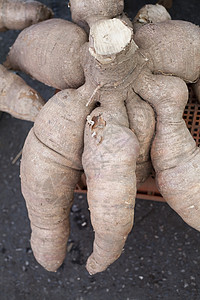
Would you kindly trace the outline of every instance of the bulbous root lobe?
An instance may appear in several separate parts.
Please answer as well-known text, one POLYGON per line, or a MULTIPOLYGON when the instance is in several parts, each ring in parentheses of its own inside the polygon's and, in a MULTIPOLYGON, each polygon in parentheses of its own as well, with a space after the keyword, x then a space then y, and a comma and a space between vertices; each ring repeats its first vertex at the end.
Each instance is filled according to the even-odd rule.
POLYGON ((81 47, 87 42, 88 38, 83 29, 69 21, 60 19, 51 19, 29 27, 21 32, 11 48, 4 65, 8 68, 23 71, 39 81, 43 82, 45 84, 61 90, 68 88, 79 88, 85 81, 83 69, 81 65, 81 57, 84 56, 84 52, 81 47))
POLYGON ((135 33, 134 40, 142 52, 149 60, 149 67, 154 74, 171 75, 178 77, 189 83, 196 82, 200 75, 199 65, 200 57, 200 53, 199 49, 200 45, 200 28, 194 24, 179 20, 168 20, 168 21, 151 24, 147 24, 135 33), (191 48, 194 54, 193 64, 191 64, 191 48))
POLYGON ((25 199, 31 224, 32 233, 31 238, 31 244, 35 258, 45 268, 50 271, 56 271, 62 263, 66 254, 66 246, 69 234, 69 213, 73 198, 74 188, 80 177, 80 172, 67 167, 65 158, 47 147, 37 139, 32 129, 27 137, 23 151, 21 166, 21 174, 22 192, 25 199))
POLYGON ((163 22, 171 19, 171 17, 167 11, 164 6, 158 4, 154 5, 151 4, 147 5, 146 5, 139 10, 137 14, 133 20, 133 26, 134 32, 135 32, 144 25, 150 23, 152 23, 163 22))
POLYGON ((23 79, 17 75, 7 70, 1 64, 0 67, 0 110, 8 113, 17 118, 30 121, 34 121, 37 115, 45 103, 45 102, 37 92, 25 83, 23 79))
POLYGON ((9 0, 0 0, 0 31, 4 31, 10 29, 17 30, 21 30, 33 24, 43 21, 52 17, 53 13, 51 9, 41 3, 37 1, 29 1, 31 2, 20 0, 15 1, 9 0))

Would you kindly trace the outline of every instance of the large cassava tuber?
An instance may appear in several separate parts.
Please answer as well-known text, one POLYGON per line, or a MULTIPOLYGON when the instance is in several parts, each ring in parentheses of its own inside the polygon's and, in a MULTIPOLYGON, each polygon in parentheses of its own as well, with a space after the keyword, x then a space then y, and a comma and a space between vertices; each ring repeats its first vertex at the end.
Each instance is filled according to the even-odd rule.
POLYGON ((87 119, 89 124, 86 125, 84 145, 83 162, 83 166, 87 180, 89 209, 91 214, 91 220, 95 233, 95 237, 92 255, 88 258, 87 267, 90 274, 94 274, 103 270, 120 256, 128 234, 132 228, 133 224, 135 199, 136 193, 136 178, 135 174, 136 162, 139 151, 139 143, 134 133, 129 128, 128 117, 124 101, 127 99, 127 92, 129 88, 130 73, 135 64, 132 60, 132 56, 137 49, 131 41, 132 37, 131 30, 116 19, 98 22, 91 27, 90 34, 90 52, 95 59, 96 68, 91 71, 95 82, 98 79, 102 87, 99 92, 99 101, 102 105, 95 109, 87 119), (119 33, 118 39, 116 41, 116 28, 119 33), (111 190, 113 190, 111 198, 111 190))
POLYGON ((200 28, 192 24, 182 21, 169 21, 165 23, 144 26, 142 31, 136 33, 135 40, 143 53, 152 57, 152 61, 147 70, 141 73, 134 85, 135 91, 152 105, 156 111, 157 117, 156 133, 151 150, 151 157, 156 173, 156 178, 159 190, 165 199, 174 210, 191 226, 200 231, 199 213, 200 207, 200 201, 199 197, 200 189, 200 151, 188 130, 182 117, 184 109, 188 99, 188 90, 186 84, 188 82, 194 82, 200 77, 200 28), (193 56, 193 64, 191 64, 190 54, 192 50, 193 56), (168 46, 163 54, 160 49, 164 49, 164 45, 168 46), (159 74, 172 74, 175 76, 165 76, 159 74), (165 34, 166 40, 160 38, 165 34), (176 36, 176 43, 173 42, 176 36), (173 57, 176 52, 176 59, 173 57), (173 64, 168 63, 173 60, 173 64), (155 51, 156 55, 152 56, 155 51))
MULTIPOLYGON (((102 169, 102 192, 114 166, 118 163, 119 173, 116 172, 115 182, 119 183, 120 177, 124 176, 124 181, 128 180, 127 187, 121 181, 121 188, 117 198, 113 197, 110 213, 112 227, 120 228, 122 220, 124 224, 120 237, 118 230, 111 230, 104 239, 102 233, 97 231, 101 229, 93 223, 96 232, 95 245, 100 236, 105 242, 102 255, 106 253, 110 244, 110 253, 107 258, 98 260, 99 248, 91 257, 88 263, 88 269, 90 273, 95 273, 103 270, 121 254, 125 241, 133 223, 134 203, 136 191, 136 181, 135 170, 137 157, 139 153, 139 143, 133 132, 129 128, 128 116, 126 110, 125 102, 133 75, 132 70, 136 66, 132 57, 137 47, 132 41, 132 30, 117 19, 99 22, 91 28, 90 48, 86 52, 83 61, 88 63, 84 65, 86 83, 77 90, 65 90, 57 94, 46 104, 37 117, 34 126, 27 139, 24 147, 21 166, 22 191, 25 197, 31 222, 32 234, 31 243, 36 258, 48 270, 55 271, 62 263, 66 250, 66 244, 69 232, 69 210, 72 203, 74 188, 79 179, 82 168, 81 158, 83 149, 83 136, 84 126, 87 117, 92 110, 92 103, 98 100, 103 105, 90 116, 99 118, 99 113, 105 126, 96 137, 93 133, 88 135, 88 149, 85 149, 84 157, 90 157, 84 161, 87 179, 96 166, 92 167, 95 157, 93 153, 89 153, 90 143, 96 145, 97 159, 97 168, 101 168, 102 151, 107 150, 108 159, 112 158, 106 169, 102 169), (122 32, 121 39, 116 39, 116 29, 122 32), (108 34, 104 41, 108 48, 102 49, 102 38, 108 34), (112 237, 113 243, 108 244, 106 240, 112 237), (108 152, 112 147, 114 151, 113 156, 108 152), (118 205, 123 209, 124 213, 118 210, 118 205), (115 216, 117 209, 120 215, 115 216), (106 144, 110 140, 110 147, 106 144), (127 151, 127 142, 129 146, 127 151)), ((95 201, 102 209, 102 213, 106 212, 103 204, 110 197, 109 187, 99 200, 91 199, 91 214, 95 201)), ((90 182, 88 178, 88 190, 90 191, 90 182)), ((97 209, 94 219, 96 219, 99 209, 97 209)), ((107 160, 103 160, 102 164, 107 164, 107 160)), ((87 137, 84 143, 87 144, 87 137)))
POLYGON ((82 47, 88 38, 83 29, 69 21, 60 19, 52 19, 31 26, 22 31, 15 42, 10 51, 6 61, 4 64, 7 68, 18 69, 30 75, 40 81, 50 86, 60 89, 64 89, 69 87, 74 88, 81 86, 84 82, 84 76, 83 69, 80 62, 83 50, 82 47))
MULTIPOLYGON (((136 31, 134 37, 131 28, 117 18, 109 19, 109 15, 88 21, 88 16, 80 16, 81 24, 89 24, 90 28, 89 44, 85 43, 83 47, 82 65, 86 83, 77 89, 69 89, 61 91, 48 101, 40 112, 31 131, 28 136, 24 146, 21 165, 22 192, 25 198, 31 223, 32 233, 31 242, 34 254, 39 263, 51 271, 56 271, 64 260, 69 232, 69 212, 72 202, 74 189, 84 168, 87 178, 89 207, 95 235, 93 251, 87 262, 87 268, 91 275, 102 271, 120 256, 125 242, 133 224, 134 214, 134 200, 136 192, 136 178, 137 170, 143 169, 140 181, 147 174, 143 171, 149 168, 149 149, 151 145, 151 157, 160 191, 166 200, 188 224, 199 230, 200 156, 199 151, 182 118, 183 111, 188 98, 187 83, 197 81, 200 75, 200 28, 185 21, 168 21, 155 24, 146 24, 136 31), (155 122, 154 113, 156 114, 156 125, 155 136, 153 139, 155 122), (193 53, 193 63, 191 64, 191 53, 193 53), (98 100, 100 107, 94 107, 98 100), (192 185, 193 194, 189 193, 192 185)), ((71 0, 71 9, 75 2, 71 0)))
POLYGON ((21 165, 21 170, 22 192, 25 197, 32 229, 31 244, 34 254, 38 262, 50 271, 56 271, 63 261, 66 253, 66 246, 69 234, 69 214, 73 199, 73 195, 75 187, 80 178, 82 168, 81 157, 83 145, 83 134, 85 121, 87 116, 91 111, 91 107, 86 107, 87 102, 92 93, 89 87, 84 87, 77 90, 67 90, 59 92, 52 98, 47 103, 39 114, 33 128, 29 134, 25 143, 21 165))
MULTIPOLYGON (((31 26, 20 33, 15 42, 11 48, 4 65, 9 69, 20 70, 30 75, 45 84, 61 90, 68 88, 79 88, 85 81, 83 69, 81 64, 82 56, 84 52, 84 45, 87 41, 88 37, 85 31, 77 25, 66 20, 58 19, 51 19, 31 26)), ((130 27, 132 26, 131 22, 123 15, 118 18, 127 21, 130 27)))
MULTIPOLYGON (((85 44, 88 38, 85 32, 78 26, 68 21, 59 19, 51 19, 29 27, 21 32, 15 42, 10 51, 4 64, 7 68, 18 69, 29 74, 41 82, 59 89, 70 88, 76 88, 83 84, 85 79, 82 65, 84 58, 84 51, 85 44), (46 51, 41 51, 41 49, 46 49, 46 51)), ((140 145, 140 154, 138 158, 136 173, 138 186, 147 179, 151 171, 151 163, 149 159, 149 148, 152 138, 154 130, 154 123, 155 121, 153 111, 149 105, 141 101, 137 101, 137 108, 141 112, 137 114, 132 113, 134 110, 134 100, 129 105, 129 118, 132 125, 133 122, 140 145), (140 124, 143 128, 137 125, 140 124), (130 118, 134 118, 132 121, 130 118)), ((118 12, 121 8, 121 1, 118 2, 118 12)), ((96 16, 95 18, 104 19, 103 15, 96 16)), ((74 10, 78 9, 77 4, 73 2, 75 6, 74 10)), ((108 14, 105 6, 104 15, 108 14)), ((118 18, 124 20, 124 16, 118 18)), ((130 27, 132 26, 128 23, 130 27)))
POLYGON ((52 10, 41 3, 37 1, 14 0, 0 0, 0 31, 4 31, 9 29, 20 30, 25 28, 31 25, 50 18, 54 15, 53 14, 52 10))
POLYGON ((0 110, 8 113, 17 118, 25 120, 34 121, 38 113, 41 109, 45 103, 39 94, 32 88, 26 84, 22 78, 17 75, 13 73, 8 71, 4 66, 0 65, 0 110))

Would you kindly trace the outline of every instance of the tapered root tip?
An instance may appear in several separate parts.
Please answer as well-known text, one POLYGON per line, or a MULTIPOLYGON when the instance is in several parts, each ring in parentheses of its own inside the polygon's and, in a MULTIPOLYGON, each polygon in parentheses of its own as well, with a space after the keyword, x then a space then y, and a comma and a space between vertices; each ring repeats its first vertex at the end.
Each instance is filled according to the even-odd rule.
POLYGON ((39 14, 39 20, 37 21, 41 21, 46 20, 52 18, 54 14, 53 15, 53 11, 49 8, 45 6, 42 6, 39 14))
POLYGON ((86 268, 90 275, 93 275, 97 273, 102 272, 109 266, 107 265, 102 265, 98 264, 98 263, 95 259, 93 253, 88 259, 86 264, 86 268))
POLYGON ((63 263, 63 259, 62 261, 54 260, 47 260, 46 257, 42 258, 38 256, 38 255, 34 253, 35 258, 40 265, 46 270, 50 272, 57 272, 57 271, 62 264, 63 263))
POLYGON ((50 245, 44 245, 47 246, 46 249, 40 245, 36 244, 32 241, 31 242, 31 247, 33 251, 34 256, 38 263, 45 269, 50 272, 56 272, 63 263, 66 253, 66 249, 61 249, 54 247, 54 249, 51 248, 50 245))

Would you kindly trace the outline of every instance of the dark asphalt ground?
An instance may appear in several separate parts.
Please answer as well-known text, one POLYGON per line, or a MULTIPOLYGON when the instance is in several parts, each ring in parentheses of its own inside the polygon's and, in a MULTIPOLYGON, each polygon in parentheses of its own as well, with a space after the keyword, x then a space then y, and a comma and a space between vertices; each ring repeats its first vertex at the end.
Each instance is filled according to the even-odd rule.
MULTIPOLYGON (((123 253, 119 259, 104 272, 95 276, 90 276, 85 269, 85 262, 92 249, 93 233, 90 222, 85 194, 76 194, 71 213, 71 235, 68 246, 68 254, 62 267, 55 273, 46 272, 34 259, 29 243, 30 233, 30 228, 24 201, 20 190, 19 167, 19 159, 15 164, 11 163, 22 148, 26 136, 33 123, 18 120, 4 113, 0 121, 0 252, 0 300, 19 300, 23 299, 52 300, 147 300, 151 299, 176 300, 200 300, 200 272, 199 268, 200 260, 200 234, 182 221, 167 204, 141 200, 136 200, 135 225, 129 236, 123 253)), ((170 12, 174 19, 184 19, 200 25, 200 0, 174 0, 174 5, 170 12)), ((10 31, 0 34, 0 64, 4 61, 6 54, 19 32, 10 31)), ((56 17, 69 18, 69 13, 67 8, 66 1, 57 1, 49 0, 44 2, 53 8, 56 17)), ((46 100, 54 93, 53 89, 49 88, 38 82, 25 77, 27 82, 39 91, 46 100)), ((126 10, 130 17, 134 16, 139 8, 145 3, 155 3, 155 1, 135 1, 126 1, 126 10)))

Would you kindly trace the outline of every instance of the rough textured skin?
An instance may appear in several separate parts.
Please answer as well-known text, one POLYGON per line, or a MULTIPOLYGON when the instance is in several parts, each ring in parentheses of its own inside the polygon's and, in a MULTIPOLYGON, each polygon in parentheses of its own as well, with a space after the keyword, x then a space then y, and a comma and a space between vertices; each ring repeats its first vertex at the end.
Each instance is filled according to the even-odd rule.
POLYGON ((107 94, 101 93, 101 100, 106 106, 95 109, 90 116, 94 123, 92 126, 90 123, 86 125, 84 145, 83 161, 83 165, 87 180, 89 209, 91 214, 91 220, 95 233, 95 237, 92 255, 88 258, 87 265, 87 270, 92 274, 103 271, 120 256, 129 232, 131 231, 133 224, 136 189, 136 178, 135 174, 136 160, 139 150, 139 145, 137 139, 134 134, 128 127, 129 125, 126 110, 122 100, 112 93, 112 101, 107 94), (106 105, 108 101, 112 106, 106 105))
POLYGON ((135 170, 137 157, 139 153, 139 143, 133 131, 129 129, 129 123, 125 103, 129 86, 130 75, 133 65, 131 54, 136 50, 135 46, 131 43, 131 30, 118 20, 115 19, 111 20, 102 20, 90 28, 90 52, 94 58, 93 69, 93 77, 101 86, 99 93, 99 99, 100 107, 96 108, 87 118, 88 122, 85 131, 83 162, 83 166, 87 180, 89 209, 90 209, 92 223, 95 233, 93 252, 88 259, 86 267, 91 275, 104 270, 120 256, 129 232, 132 228, 133 224, 134 210, 136 191, 136 179, 135 170), (124 40, 120 45, 116 44, 116 32, 124 31, 124 40))
MULTIPOLYGON (((151 157, 156 173, 159 189, 167 201, 182 217, 186 222, 199 230, 199 202, 198 195, 200 191, 199 181, 200 171, 199 151, 182 118, 183 111, 188 97, 186 82, 196 82, 200 74, 200 29, 195 25, 182 21, 170 21, 142 26, 133 37, 132 29, 118 19, 108 19, 102 13, 103 17, 92 18, 97 22, 92 24, 92 19, 83 18, 90 26, 90 43, 83 46, 86 52, 83 61, 86 84, 77 90, 65 90, 53 97, 42 109, 26 142, 21 164, 22 190, 27 202, 32 229, 32 245, 36 258, 48 270, 55 271, 61 264, 65 255, 67 238, 69 233, 68 216, 72 200, 72 192, 82 170, 83 132, 86 121, 83 163, 87 178, 88 196, 92 222, 95 232, 94 249, 87 263, 87 269, 92 274, 102 271, 120 255, 128 234, 132 227, 133 221, 134 198, 136 191, 136 180, 135 171, 138 154, 140 165, 148 163, 148 152, 153 132, 151 127, 145 134, 140 132, 139 124, 146 114, 152 127, 154 125, 153 112, 143 101, 149 102, 156 114, 156 131, 151 150, 151 157), (100 107, 93 110, 92 103, 100 102, 100 107), (134 106, 138 108, 138 121, 135 115, 134 106), (146 111, 139 115, 142 105, 146 111), (139 142, 143 148, 139 152, 139 142), (191 185, 194 191, 191 198, 191 185)), ((145 121, 144 128, 148 126, 145 121)))
POLYGON ((191 226, 200 231, 199 215, 200 216, 200 151, 186 126, 185 122, 182 118, 183 111, 188 99, 188 92, 186 84, 180 78, 156 75, 144 80, 146 85, 138 92, 142 96, 144 92, 146 98, 155 108, 157 115, 156 135, 152 145, 151 156, 152 162, 156 172, 156 178, 159 189, 165 199, 174 210, 191 226), (147 85, 151 88, 146 89, 147 85))
POLYGON ((37 115, 45 103, 44 101, 36 91, 25 83, 23 79, 17 75, 9 71, 4 67, 0 64, 0 110, 8 113, 17 118, 30 121, 34 121, 37 115))
POLYGON ((152 141, 154 136, 155 126, 155 116, 154 112, 152 108, 148 103, 144 101, 131 89, 128 94, 128 97, 126 101, 126 105, 129 122, 130 129, 134 132, 138 140, 140 145, 140 149, 138 158, 137 159, 136 170, 137 188, 149 177, 152 172, 152 165, 150 157, 150 150, 152 141))
POLYGON ((37 1, 33 1, 13 0, 0 0, 0 31, 4 31, 9 29, 20 30, 21 30, 31 25, 50 18, 54 15, 53 14, 52 10, 41 3, 37 1))
POLYGON ((120 0, 100 0, 96 1, 92 0, 83 1, 75 0, 70 0, 70 8, 71 10, 72 20, 76 23, 81 27, 82 27, 88 31, 88 24, 90 25, 96 21, 96 20, 106 18, 112 18, 117 16, 123 13, 124 5, 124 1, 120 0))
POLYGON ((151 55, 152 60, 149 64, 150 70, 144 69, 134 84, 134 89, 141 97, 149 102, 154 108, 157 115, 156 134, 152 145, 151 154, 152 163, 155 169, 158 187, 161 193, 165 199, 176 212, 190 225, 200 231, 199 219, 200 199, 199 201, 200 187, 200 151, 188 130, 182 117, 184 109, 188 99, 188 90, 185 82, 195 82, 200 75, 200 28, 194 25, 183 21, 169 21, 158 25, 146 25, 136 33, 135 41, 144 49, 143 55, 151 55), (166 75, 153 75, 152 73, 161 73, 166 75), (174 35, 176 39, 176 43, 174 43, 174 35), (166 51, 161 50, 165 47, 166 51), (191 62, 191 53, 193 54, 191 62), (169 64, 170 61, 174 63, 169 64))
POLYGON ((66 254, 66 245, 69 234, 69 213, 73 198, 74 189, 80 178, 82 167, 81 156, 83 149, 83 134, 86 118, 91 110, 91 106, 86 106, 88 98, 88 94, 91 88, 87 87, 87 93, 84 87, 77 90, 65 90, 58 93, 48 101, 41 111, 37 118, 33 128, 27 137, 23 151, 21 165, 21 176, 22 192, 25 198, 32 229, 31 243, 34 254, 39 263, 45 267, 48 271, 56 271, 58 267, 62 264, 66 254))
POLYGON ((134 36, 135 43, 139 46, 140 50, 152 62, 150 67, 154 73, 177 76, 181 78, 186 82, 195 82, 199 78, 199 74, 200 66, 199 68, 200 54, 199 48, 200 42, 200 28, 192 23, 181 21, 169 20, 169 21, 153 24, 148 24, 139 29, 134 36), (195 57, 195 62, 190 56, 195 57), (174 41, 176 38, 176 44, 174 41), (160 49, 165 49, 164 51, 160 49))
POLYGON ((80 62, 82 50, 80 51, 81 46, 88 40, 87 34, 79 27, 71 22, 60 19, 51 19, 31 26, 20 33, 9 53, 6 62, 3 64, 7 67, 14 69, 19 69, 40 81, 48 85, 59 89, 72 88, 76 88, 80 86, 84 83, 84 76, 83 69, 80 62))
POLYGON ((34 132, 33 128, 27 138, 23 149, 23 153, 21 165, 21 170, 22 192, 25 198, 31 224, 32 233, 31 236, 31 246, 35 257, 40 264, 46 269, 50 271, 56 271, 63 261, 66 254, 66 247, 69 234, 69 213, 73 198, 74 188, 80 177, 80 171, 73 169, 67 167, 67 161, 63 156, 47 147, 41 142, 39 141, 34 132), (34 189, 36 185, 38 189, 34 189))
MULTIPOLYGON (((87 55, 83 61, 86 80, 86 84, 77 90, 65 90, 56 94, 53 98, 48 101, 39 114, 25 144, 22 157, 21 170, 22 191, 26 201, 31 223, 32 233, 31 244, 36 258, 47 270, 54 271, 62 264, 66 250, 66 244, 69 232, 69 211, 72 201, 74 188, 78 181, 82 170, 83 132, 86 118, 91 112, 95 101, 100 101, 101 107, 94 112, 103 111, 107 124, 104 133, 108 136, 102 141, 103 148, 98 147, 99 155, 96 166, 101 168, 100 160, 103 149, 107 147, 107 158, 111 160, 109 169, 103 171, 107 179, 118 161, 119 167, 114 181, 119 184, 119 180, 121 175, 121 190, 117 197, 117 192, 110 198, 110 187, 105 190, 105 199, 111 198, 116 207, 111 213, 112 217, 113 229, 117 225, 116 220, 119 219, 118 230, 111 233, 114 243, 110 243, 110 253, 104 262, 99 261, 97 266, 94 266, 95 252, 88 262, 88 269, 90 273, 95 273, 104 269, 120 255, 127 236, 132 227, 136 189, 135 169, 137 156, 139 152, 139 144, 134 134, 129 128, 128 118, 124 102, 126 97, 135 63, 132 59, 132 55, 138 48, 131 42, 132 30, 119 20, 115 19, 96 24, 99 36, 95 40, 95 29, 91 28, 91 38, 87 55), (121 35, 122 43, 116 44, 116 25, 123 29, 125 36, 121 35), (120 153, 114 157, 108 150, 112 148, 120 153), (111 34, 106 36, 106 28, 111 30, 111 34), (122 188, 126 177, 127 187, 122 188), (110 49, 114 49, 115 53, 109 54, 110 49), (118 215, 114 216, 119 205, 118 215), (113 141, 110 140, 113 132, 113 141), (102 50, 105 55, 101 56, 102 50)), ((94 213, 96 217, 100 218, 100 211, 94 213)), ((108 181, 103 180, 102 189, 108 181)), ((102 206, 102 200, 98 204, 102 206)), ((107 233, 105 233, 105 243, 107 233)))
POLYGON ((142 26, 146 24, 151 23, 163 22, 171 19, 171 17, 167 11, 164 6, 158 4, 154 5, 150 4, 149 5, 147 4, 139 10, 137 14, 133 20, 133 24, 134 32, 135 32, 142 26))
POLYGON ((39 140, 43 143, 49 148, 60 154, 65 157, 68 162, 68 167, 74 168, 82 171, 82 165, 81 160, 83 141, 83 132, 87 114, 91 111, 91 106, 86 106, 89 97, 92 93, 90 89, 91 87, 87 86, 87 90, 85 92, 85 86, 84 86, 77 90, 69 89, 58 93, 52 98, 48 101, 43 109, 38 116, 36 121, 34 125, 34 131, 39 140))

